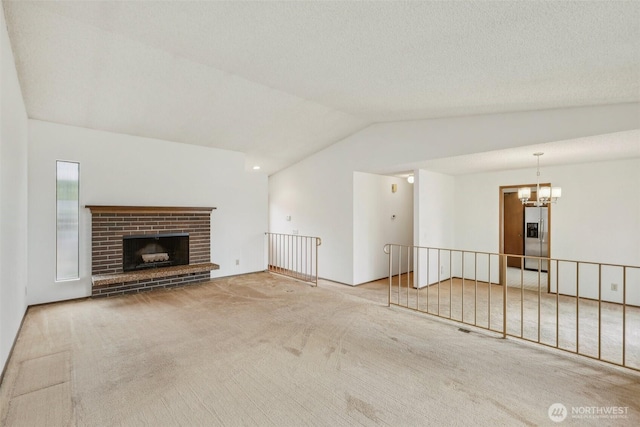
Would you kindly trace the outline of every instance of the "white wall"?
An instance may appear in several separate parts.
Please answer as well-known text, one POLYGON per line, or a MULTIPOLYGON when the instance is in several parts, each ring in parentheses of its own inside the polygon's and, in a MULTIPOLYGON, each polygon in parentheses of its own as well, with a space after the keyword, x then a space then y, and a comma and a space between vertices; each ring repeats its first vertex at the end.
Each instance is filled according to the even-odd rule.
MULTIPOLYGON (((562 205, 553 206, 551 225, 556 232, 552 236, 552 253, 555 258, 640 266, 640 190, 640 159, 631 159, 624 161, 575 165, 557 171, 559 183, 568 181, 567 190, 563 189, 562 205)), ((602 270, 602 298, 611 301, 622 302, 622 278, 621 270, 609 267, 602 270), (616 283, 620 286, 617 292, 611 290, 610 283, 616 283)), ((597 298, 598 273, 596 267, 584 266, 580 274, 580 295, 597 298)), ((640 306, 640 283, 639 270, 629 271, 627 277, 627 302, 640 306)), ((575 294, 571 278, 573 271, 560 276, 560 293, 575 294)), ((556 281, 552 281, 553 289, 556 281)))
POLYGON ((0 372, 4 367, 26 309, 27 261, 27 157, 28 134, 27 115, 19 84, 6 28, 3 8, 0 5, 0 169, 0 372))
MULTIPOLYGON (((640 193, 636 190, 640 185, 640 158, 624 160, 562 166, 546 167, 541 168, 541 180, 562 187, 563 195, 557 204, 551 207, 551 258, 640 266, 640 193)), ((468 208, 455 210, 455 246, 459 249, 493 252, 499 252, 499 186, 504 185, 518 185, 535 181, 535 168, 521 170, 457 176, 455 180, 455 206, 468 208)), ((613 271, 604 271, 602 299, 621 302, 621 285, 618 293, 611 291, 610 282, 621 284, 621 273, 613 271)), ((597 297, 597 273, 585 267, 581 275, 581 296, 597 297)), ((629 303, 640 304, 640 283, 637 272, 629 272, 629 303)), ((565 267, 566 274, 560 277, 561 293, 575 294, 575 286, 570 286, 573 269, 565 267)), ((497 262, 491 276, 498 278, 497 262)))
MULTIPOLYGON (((388 256, 383 251, 384 244, 391 243, 406 245, 413 245, 413 185, 409 184, 406 179, 359 172, 354 172, 353 183, 354 188, 353 209, 354 274, 353 284, 360 284, 386 277, 389 275, 388 256), (397 184, 397 191, 392 193, 392 184, 397 184), (394 214, 396 219, 391 219, 394 214)), ((402 266, 402 272, 407 271, 407 266, 404 262, 402 266)), ((397 264, 393 270, 397 274, 397 264)))
MULTIPOLYGON (((454 248, 454 214, 455 210, 454 187, 454 176, 423 170, 417 170, 414 174, 416 178, 416 188, 414 204, 416 215, 414 222, 414 240, 417 246, 433 248, 454 248)), ((420 250, 416 255, 418 261, 418 273, 414 276, 416 281, 415 285, 421 287, 450 277, 450 270, 448 253, 441 254, 440 266, 438 263, 437 251, 429 251, 428 258, 425 250, 420 250), (429 270, 429 277, 426 276, 429 270)))
POLYGON ((454 180, 452 176, 425 170, 419 170, 415 173, 417 190, 416 195, 417 215, 415 240, 419 246, 446 248, 452 247, 454 243, 454 230, 453 215, 455 211, 454 194, 454 180))
POLYGON ((80 205, 212 206, 218 208, 212 212, 211 261, 220 265, 220 270, 212 272, 213 277, 224 276, 264 270, 264 235, 267 225, 267 177, 262 173, 244 172, 244 156, 240 153, 67 126, 34 120, 29 120, 29 259, 34 261, 29 264, 29 304, 33 304, 89 296, 91 291, 91 219, 89 210, 81 207, 80 280, 55 283, 55 160, 79 161, 80 165, 80 205), (236 259, 240 260, 239 266, 234 265, 236 259))
MULTIPOLYGON (((562 187, 563 194, 558 203, 552 206, 551 230, 552 234, 551 257, 602 262, 637 264, 640 259, 640 242, 634 237, 640 234, 640 192, 633 190, 634 186, 640 184, 640 158, 616 161, 548 167, 541 167, 541 180, 562 187)), ((455 209, 455 247, 478 251, 499 252, 499 186, 530 183, 536 179, 536 169, 532 169, 455 176, 455 206, 465 206, 469 209, 455 209)))
POLYGON ((554 257, 590 261, 636 265, 640 265, 640 193, 640 158, 618 161, 573 165, 549 169, 543 173, 563 188, 563 195, 558 204, 552 207, 552 225, 554 232, 552 239, 552 250, 554 257))
POLYGON ((287 169, 269 177, 269 232, 290 234, 296 229, 300 235, 320 237, 323 243, 318 250, 320 277, 342 283, 352 284, 353 276, 353 174, 349 167, 350 159, 340 156, 335 147, 330 147, 312 156, 312 160, 305 160, 287 169), (287 222, 287 216, 292 218, 287 222))
POLYGON ((316 235, 322 238, 320 275, 327 279, 352 284, 354 267, 353 218, 353 171, 385 174, 414 169, 416 164, 425 160, 609 133, 636 128, 640 104, 626 104, 450 118, 376 124, 356 133, 284 170, 269 177, 269 207, 270 231, 290 233, 295 228, 302 234, 316 235), (284 220, 288 214, 292 217, 291 223, 284 220))

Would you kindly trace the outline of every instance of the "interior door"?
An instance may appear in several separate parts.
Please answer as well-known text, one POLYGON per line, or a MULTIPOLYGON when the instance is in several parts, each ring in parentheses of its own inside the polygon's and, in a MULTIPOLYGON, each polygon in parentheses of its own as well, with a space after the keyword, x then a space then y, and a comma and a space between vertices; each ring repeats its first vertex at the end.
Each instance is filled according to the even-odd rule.
MULTIPOLYGON (((518 197, 516 192, 504 192, 504 254, 524 255, 524 238, 523 234, 524 224, 524 207, 518 197)), ((509 267, 521 268, 521 258, 509 257, 507 263, 509 267)))

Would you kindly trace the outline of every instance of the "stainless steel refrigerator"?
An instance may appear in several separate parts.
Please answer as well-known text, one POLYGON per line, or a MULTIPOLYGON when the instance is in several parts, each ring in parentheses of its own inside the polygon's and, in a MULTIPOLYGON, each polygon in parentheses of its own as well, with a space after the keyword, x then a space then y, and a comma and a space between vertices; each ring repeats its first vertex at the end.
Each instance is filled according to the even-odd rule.
MULTIPOLYGON (((544 207, 525 207, 524 224, 525 237, 524 250, 525 256, 548 257, 548 208, 544 207)), ((534 258, 525 258, 524 269, 538 270, 539 266, 542 271, 548 271, 548 260, 540 260, 540 265, 538 259, 534 258)))

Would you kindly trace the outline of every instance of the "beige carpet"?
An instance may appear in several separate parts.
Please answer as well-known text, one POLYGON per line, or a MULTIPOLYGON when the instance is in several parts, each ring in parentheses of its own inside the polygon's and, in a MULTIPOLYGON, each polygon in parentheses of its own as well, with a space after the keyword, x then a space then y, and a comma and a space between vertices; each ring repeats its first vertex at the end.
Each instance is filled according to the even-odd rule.
POLYGON ((549 405, 559 402, 568 407, 627 407, 625 419, 579 419, 568 416, 564 425, 637 425, 640 421, 640 374, 569 355, 475 332, 463 333, 455 326, 404 310, 386 307, 386 288, 383 282, 356 288, 321 282, 318 288, 266 273, 214 280, 206 284, 129 296, 54 304, 30 308, 0 391, 0 424, 10 426, 107 426, 312 425, 335 426, 370 425, 414 426, 429 425, 555 425, 548 416, 549 405))
MULTIPOLYGON (((640 307, 627 306, 625 313, 621 304, 602 302, 599 308, 597 301, 581 298, 577 303, 576 298, 508 286, 507 291, 507 335, 525 339, 595 358, 602 360, 629 367, 640 371, 640 307), (626 323, 623 335, 623 317, 626 323), (623 362, 623 349, 625 357, 623 362)), ((463 293, 461 279, 448 280, 418 290, 407 285, 406 275, 402 275, 398 287, 398 276, 394 276, 391 295, 391 303, 466 323, 501 333, 503 329, 503 286, 492 284, 490 297, 487 283, 466 280, 463 293)))
POLYGON ((507 283, 509 287, 520 288, 536 291, 539 289, 546 293, 548 288, 547 279, 548 274, 545 272, 540 272, 522 269, 509 267, 507 269, 507 283))

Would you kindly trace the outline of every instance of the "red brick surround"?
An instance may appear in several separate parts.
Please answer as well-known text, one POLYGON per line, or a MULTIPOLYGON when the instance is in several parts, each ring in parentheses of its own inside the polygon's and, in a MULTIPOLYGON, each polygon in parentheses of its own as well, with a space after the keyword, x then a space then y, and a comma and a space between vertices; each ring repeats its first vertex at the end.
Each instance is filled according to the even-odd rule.
MULTIPOLYGON (((122 259, 123 255, 122 241, 123 236, 174 233, 189 233, 189 264, 210 263, 210 234, 211 210, 216 208, 171 208, 99 206, 87 206, 92 211, 92 276, 123 273, 122 259)), ((144 287, 154 287, 167 279, 161 278, 155 280, 135 281, 140 283, 145 282, 144 287)), ((124 282, 114 284, 113 289, 122 291, 124 282)), ((94 287, 94 294, 103 294, 105 290, 103 285, 98 293, 94 287)), ((125 288, 136 292, 140 290, 134 286, 125 288)), ((202 274, 196 276, 197 280, 202 281, 202 274)), ((185 282, 182 277, 180 283, 185 282)), ((108 288, 106 293, 110 294, 108 288)))

